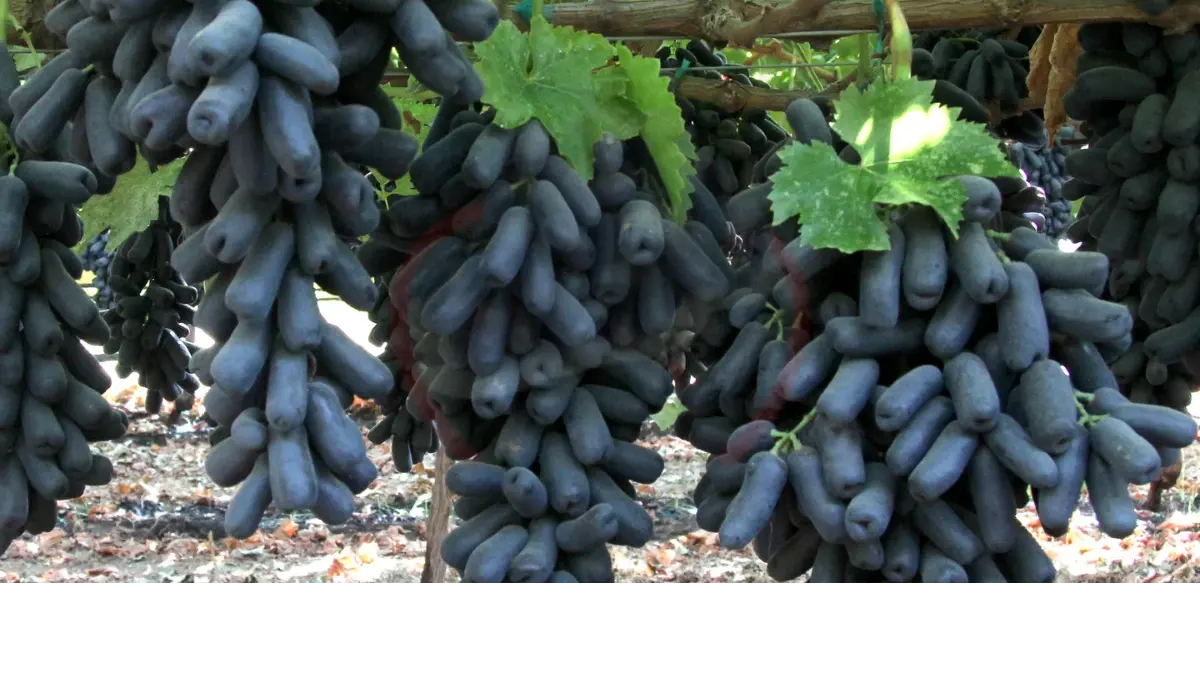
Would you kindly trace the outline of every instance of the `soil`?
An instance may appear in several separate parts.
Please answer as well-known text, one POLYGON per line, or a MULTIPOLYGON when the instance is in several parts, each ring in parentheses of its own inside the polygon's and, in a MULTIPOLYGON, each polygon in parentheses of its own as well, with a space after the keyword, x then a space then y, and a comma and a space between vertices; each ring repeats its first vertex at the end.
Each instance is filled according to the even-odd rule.
MULTIPOLYGON (((418 582, 423 567, 425 522, 430 504, 432 466, 421 466, 412 474, 395 474, 387 446, 372 447, 371 455, 380 469, 380 477, 359 499, 360 508, 349 523, 331 528, 312 518, 269 511, 258 534, 241 542, 226 537, 223 528, 224 509, 234 490, 214 487, 204 474, 203 461, 208 446, 205 427, 189 412, 176 424, 140 412, 135 417, 128 437, 96 447, 116 465, 114 482, 61 506, 59 526, 47 534, 20 537, 0 559, 0 580, 22 582, 418 582)), ((1059 580, 1081 582, 1196 581, 1200 550, 1200 447, 1185 450, 1185 469, 1176 487, 1165 494, 1161 512, 1139 511, 1140 527, 1122 541, 1102 536, 1085 501, 1067 535, 1053 541, 1042 533, 1032 508, 1023 509, 1019 517, 1044 544, 1059 568, 1059 580)), ((662 433, 650 422, 642 443, 657 448, 666 460, 666 471, 656 485, 639 487, 639 497, 655 518, 655 538, 641 549, 613 548, 618 582, 769 582, 764 565, 749 551, 728 551, 717 546, 716 535, 696 529, 690 492, 702 471, 705 455, 679 439, 662 433)), ((113 398, 132 412, 141 409, 137 391, 128 388, 113 398)), ((368 406, 354 410, 365 432, 376 413, 368 406)), ((1133 493, 1140 504, 1145 498, 1144 486, 1133 493)))

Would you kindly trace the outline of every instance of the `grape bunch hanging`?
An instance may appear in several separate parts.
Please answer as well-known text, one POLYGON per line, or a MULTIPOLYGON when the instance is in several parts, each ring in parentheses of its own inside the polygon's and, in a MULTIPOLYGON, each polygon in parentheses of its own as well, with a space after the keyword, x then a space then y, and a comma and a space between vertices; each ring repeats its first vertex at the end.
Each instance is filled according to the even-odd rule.
POLYGON ((392 278, 389 293, 394 312, 389 342, 409 373, 405 409, 419 429, 432 421, 449 456, 462 461, 449 469, 448 486, 456 496, 455 513, 465 521, 443 543, 443 558, 469 582, 597 582, 614 580, 608 545, 640 546, 650 539, 654 522, 637 500, 634 483, 652 483, 664 469, 660 455, 636 444, 642 422, 672 394, 672 378, 666 366, 666 340, 684 306, 699 306, 725 296, 730 284, 718 265, 726 259, 708 227, 698 221, 684 228, 666 219, 650 179, 654 166, 639 138, 623 143, 609 136, 595 145, 594 177, 590 185, 555 151, 553 140, 536 120, 511 130, 492 125, 490 112, 443 103, 424 150, 410 171, 418 195, 397 199, 389 210, 389 235, 410 243, 411 257, 392 278))
POLYGON ((1062 187, 1072 179, 1067 169, 1067 156, 1071 150, 1070 144, 1079 137, 1073 127, 1066 126, 1058 130, 1055 140, 1039 147, 1016 141, 1008 143, 1008 152, 1011 160, 1023 173, 1029 184, 1040 189, 1045 196, 1045 205, 1037 211, 1022 214, 1042 232, 1054 238, 1062 236, 1073 222, 1071 202, 1064 194, 1062 187))
MULTIPOLYGON (((57 501, 80 497, 87 487, 108 484, 114 470, 109 459, 91 451, 90 442, 120 438, 129 424, 125 414, 110 405, 102 395, 112 382, 85 344, 100 345, 109 339, 109 330, 96 305, 77 282, 83 271, 83 260, 71 249, 83 239, 83 228, 75 209, 97 191, 97 178, 85 168, 61 161, 58 152, 50 151, 24 154, 11 166, 7 157, 0 172, 0 554, 22 533, 45 533, 57 525, 57 501)), ((6 48, 0 51, 0 100, 9 99, 17 85, 11 57, 6 48)))
POLYGON ((206 469, 218 485, 240 486, 225 516, 229 536, 251 536, 269 504, 284 510, 308 509, 329 523, 344 522, 354 511, 354 499, 378 474, 356 425, 343 412, 356 395, 366 399, 386 395, 394 378, 388 367, 321 316, 316 304, 316 285, 362 311, 373 308, 379 292, 349 243, 376 230, 381 214, 365 170, 372 169, 390 180, 403 176, 418 149, 380 83, 395 49, 413 76, 441 96, 466 102, 478 99, 483 86, 449 31, 469 40, 485 39, 499 21, 495 6, 485 0, 428 4, 418 0, 339 4, 196 0, 85 2, 66 0, 46 17, 48 29, 66 39, 68 49, 37 71, 12 96, 14 138, 24 152, 37 153, 70 130, 69 158, 112 177, 130 170, 140 154, 151 166, 187 156, 169 200, 169 211, 184 233, 169 262, 190 285, 209 284, 195 311, 195 325, 214 338, 215 344, 192 355, 188 366, 209 389, 204 400, 205 415, 217 425, 206 469))
MULTIPOLYGON (((1069 156, 1067 164, 1074 179, 1063 188, 1069 198, 1083 198, 1078 219, 1068 233, 1085 250, 1098 251, 1112 262, 1105 298, 1125 305, 1136 321, 1130 342, 1106 354, 1123 394, 1141 404, 1161 404, 1185 412, 1200 379, 1200 265, 1196 219, 1200 211, 1200 107, 1196 95, 1200 80, 1200 35, 1194 30, 1169 36, 1151 25, 1133 24, 1089 24, 1078 31, 1082 50, 1075 85, 1064 98, 1066 112, 1080 121, 1089 146, 1069 156)), ((1162 488, 1172 483, 1178 468, 1152 490, 1152 505, 1156 505, 1162 488)))
POLYGON ((92 285, 95 289, 94 300, 102 311, 108 310, 113 305, 113 292, 108 283, 110 268, 114 255, 107 248, 110 239, 111 229, 106 229, 96 235, 85 244, 81 258, 85 270, 93 273, 92 285))
MULTIPOLYGON (((746 109, 732 114, 711 103, 690 100, 677 95, 677 101, 693 144, 697 152, 697 190, 709 192, 722 207, 732 195, 763 179, 762 157, 789 139, 788 134, 761 109, 746 109)), ((686 45, 660 49, 657 55, 664 68, 697 67, 720 67, 729 65, 726 56, 703 42, 694 40, 686 45)), ((726 77, 745 86, 769 88, 764 82, 750 77, 746 69, 720 71, 702 70, 685 70, 683 76, 720 80, 726 77)), ((727 251, 734 247, 733 231, 726 231, 717 240, 727 251)))
MULTIPOLYGON (((415 379, 413 375, 414 351, 420 350, 424 360, 436 357, 439 341, 436 335, 428 334, 410 351, 404 348, 409 339, 399 311, 391 299, 390 290, 392 282, 401 267, 411 259, 414 250, 419 251, 420 243, 402 239, 380 229, 358 249, 358 258, 368 272, 377 280, 378 300, 369 314, 373 324, 369 339, 372 345, 385 348, 379 357, 394 375, 393 387, 388 394, 376 400, 383 415, 368 433, 367 440, 378 445, 389 442, 395 471, 407 473, 437 449, 438 439, 432 420, 419 421, 406 407, 415 379), (398 328, 401 332, 395 333, 398 343, 392 344, 392 336, 398 328)), ((384 213, 388 222, 401 213, 397 208, 384 213)), ((397 194, 389 197, 394 204, 400 198, 397 194)))
POLYGON ((1038 147, 1046 143, 1045 123, 1036 110, 1022 110, 1023 103, 1030 95, 1028 80, 1031 63, 1031 51, 1041 31, 1035 27, 1025 27, 1012 39, 1005 38, 1000 31, 968 31, 964 32, 936 31, 926 32, 915 39, 912 65, 914 77, 936 80, 935 98, 938 102, 962 108, 962 116, 971 121, 991 125, 999 136, 1038 147))
MULTIPOLYGON (((961 176, 967 199, 957 238, 928 207, 911 207, 897 214, 889 228, 891 250, 847 255, 790 240, 754 288, 737 290, 725 300, 723 318, 736 334, 715 364, 679 395, 688 412, 678 428, 712 456, 694 494, 700 527, 719 533, 722 546, 737 549, 751 544, 777 581, 809 574, 809 581, 1029 582, 1054 580, 1055 567, 1015 515, 1031 499, 1047 534, 1065 534, 1085 484, 1101 529, 1110 536, 1127 537, 1138 525, 1128 485, 1152 482, 1196 435, 1196 422, 1186 413, 1125 398, 1103 356, 1127 346, 1135 324, 1127 307, 1101 298, 1109 272, 1105 255, 1063 251, 1022 217, 1033 189, 1022 180, 961 176), (799 305, 790 311, 773 290, 784 282, 799 305)), ((794 116, 797 136, 831 141, 816 104, 800 103, 809 113, 794 116)), ((769 222, 760 210, 757 225, 769 222)))
POLYGON ((182 227, 170 218, 168 196, 159 196, 159 216, 145 229, 130 235, 114 254, 107 286, 112 289, 114 307, 104 313, 105 322, 109 324, 113 335, 104 347, 105 353, 116 355, 116 374, 123 379, 137 372, 139 385, 147 389, 145 408, 151 414, 159 413, 165 400, 174 403, 169 421, 177 421, 182 413, 192 409, 201 382, 189 370, 191 356, 201 348, 189 340, 199 289, 189 285, 169 263, 182 227))

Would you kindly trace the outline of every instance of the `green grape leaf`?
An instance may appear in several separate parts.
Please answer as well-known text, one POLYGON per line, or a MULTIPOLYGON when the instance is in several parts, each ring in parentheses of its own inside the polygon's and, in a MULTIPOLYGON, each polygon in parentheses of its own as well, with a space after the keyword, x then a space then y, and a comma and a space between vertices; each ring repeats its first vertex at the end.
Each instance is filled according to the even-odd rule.
POLYGON ((480 59, 476 66, 485 86, 483 101, 496 109, 495 123, 504 128, 516 128, 534 118, 539 120, 555 140, 560 154, 587 180, 593 176, 593 146, 605 130, 631 124, 619 117, 626 109, 617 110, 611 105, 618 96, 611 77, 597 78, 595 71, 605 66, 615 53, 612 45, 601 36, 577 31, 568 27, 553 27, 541 16, 533 18, 528 34, 523 34, 510 22, 501 22, 488 40, 476 45, 476 52, 480 59))
MULTIPOLYGON (((833 63, 854 63, 860 60, 861 54, 860 44, 857 35, 853 35, 833 40, 827 52, 826 62, 833 63)), ((856 69, 858 65, 842 65, 834 67, 836 75, 840 78, 847 75, 856 69)))
POLYGON ((939 180, 950 175, 1019 176, 1017 168, 1005 158, 996 140, 984 125, 956 120, 959 110, 932 103, 933 81, 907 80, 874 85, 863 91, 852 88, 842 94, 833 126, 840 136, 856 148, 862 158, 862 166, 886 176, 882 190, 874 198, 877 203, 900 205, 917 202, 934 208, 955 234, 961 219, 965 193, 959 184, 939 180))
POLYGON ((836 102, 833 129, 861 155, 861 163, 855 166, 838 160, 831 148, 793 145, 780 154, 785 166, 773 177, 774 185, 770 196, 776 225, 796 215, 802 224, 801 240, 817 248, 835 248, 844 252, 888 249, 887 226, 875 205, 922 204, 933 208, 956 236, 966 195, 959 183, 942 179, 952 175, 1017 176, 1019 171, 1004 157, 997 142, 982 125, 957 120, 959 110, 931 102, 934 83, 910 79, 899 81, 877 80, 864 90, 850 89, 836 102))
POLYGON ((882 186, 875 175, 842 161, 828 144, 818 143, 810 145, 792 143, 778 153, 784 165, 772 176, 773 187, 769 195, 776 225, 796 215, 802 224, 801 237, 803 242, 816 248, 834 248, 847 253, 866 250, 887 250, 890 246, 886 226, 877 214, 873 199, 882 186))
POLYGON ((623 44, 617 47, 620 68, 628 77, 628 96, 642 119, 640 134, 654 161, 666 192, 673 220, 681 224, 686 221, 686 214, 690 210, 692 186, 689 177, 696 175, 695 164, 696 152, 684 126, 680 109, 668 87, 669 81, 660 75, 660 65, 657 60, 636 56, 623 44))
POLYGON ((111 227, 110 241, 114 247, 135 231, 143 230, 153 220, 158 217, 158 196, 164 194, 170 194, 185 160, 181 158, 158 168, 152 173, 144 159, 139 157, 133 169, 119 178, 111 193, 92 197, 79 210, 78 214, 84 225, 84 234, 80 248, 96 235, 111 227))
POLYGON ((43 52, 33 52, 26 50, 20 51, 14 47, 13 59, 15 68, 19 72, 23 72, 39 68, 45 61, 47 57, 43 52))

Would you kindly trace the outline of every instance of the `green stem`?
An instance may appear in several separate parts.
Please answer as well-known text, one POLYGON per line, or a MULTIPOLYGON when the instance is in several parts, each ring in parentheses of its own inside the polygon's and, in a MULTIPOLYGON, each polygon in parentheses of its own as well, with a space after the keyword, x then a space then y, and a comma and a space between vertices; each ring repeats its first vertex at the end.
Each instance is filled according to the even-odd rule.
POLYGON ((858 79, 860 84, 865 84, 870 80, 872 73, 872 64, 873 48, 870 34, 864 33, 858 35, 857 39, 860 52, 858 70, 858 79))
POLYGON ((1085 401, 1090 401, 1094 396, 1083 392, 1075 391, 1075 404, 1079 417, 1079 422, 1086 427, 1091 427, 1101 420, 1105 419, 1108 415, 1091 415, 1084 404, 1085 401))
POLYGON ((820 79, 815 72, 816 69, 811 67, 812 63, 805 44, 797 48, 798 54, 794 55, 798 62, 807 66, 799 69, 803 78, 807 81, 807 85, 811 88, 818 91, 824 88, 824 84, 820 79))
POLYGON ((775 429, 770 433, 773 438, 777 439, 771 450, 772 453, 778 456, 783 456, 795 450, 799 444, 794 434, 786 431, 782 431, 775 429))
POLYGON ((1084 392, 1076 390, 1074 393, 1076 399, 1083 402, 1087 403, 1092 401, 1095 399, 1095 395, 1091 393, 1084 392))
POLYGON ((1012 233, 1005 233, 992 230, 986 230, 985 232, 987 236, 988 236, 999 241, 1010 241, 1012 237, 1012 233))
POLYGON ((766 303, 765 307, 771 310, 772 314, 763 326, 768 329, 774 327, 776 332, 776 338, 782 341, 784 333, 783 314, 782 310, 776 308, 769 303, 766 303))
POLYGON ((783 455, 800 449, 803 445, 799 439, 798 436, 803 429, 814 420, 818 411, 814 408, 807 413, 792 429, 788 431, 772 430, 771 434, 773 438, 778 439, 771 451, 773 453, 777 455, 783 455))
POLYGON ((10 4, 9 0, 0 0, 0 25, 4 26, 4 30, 0 34, 0 45, 7 46, 7 26, 9 23, 11 17, 10 12, 10 4))
POLYGON ((912 78, 912 57, 913 51, 912 36, 898 0, 886 0, 889 17, 891 24, 891 52, 893 69, 892 74, 893 81, 903 81, 912 78))
POLYGON ((814 408, 807 413, 792 429, 790 433, 797 436, 802 430, 816 418, 817 410, 814 408))
MULTIPOLYGON (((18 32, 22 41, 29 52, 34 58, 34 70, 40 70, 42 66, 38 51, 34 45, 32 34, 8 11, 9 4, 8 0, 0 0, 0 25, 11 24, 18 32)), ((7 31, 1 38, 7 46, 7 31)))
POLYGON ((1085 418, 1090 417, 1090 413, 1086 409, 1082 402, 1076 399, 1075 404, 1081 420, 1085 418))

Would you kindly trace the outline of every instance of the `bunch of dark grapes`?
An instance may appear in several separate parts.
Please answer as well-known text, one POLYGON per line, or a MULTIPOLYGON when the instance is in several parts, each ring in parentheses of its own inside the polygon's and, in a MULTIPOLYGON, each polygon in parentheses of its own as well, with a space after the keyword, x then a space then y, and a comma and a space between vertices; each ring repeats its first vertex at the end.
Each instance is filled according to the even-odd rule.
MULTIPOLYGON (((369 315, 374 325, 368 339, 373 345, 385 348, 379 359, 392 371, 394 378, 392 391, 376 400, 384 416, 368 432, 368 441, 378 445, 389 441, 394 467, 397 472, 407 472, 437 450, 437 434, 432 420, 419 421, 406 407, 415 378, 413 372, 414 354, 404 346, 411 344, 407 328, 400 319, 400 313, 391 300, 390 288, 397 271, 410 260, 415 243, 379 230, 357 250, 357 255, 364 267, 377 281, 380 296, 369 315)), ((421 360, 426 362, 437 357, 439 337, 428 333, 413 350, 421 350, 421 360)), ((399 212, 388 211, 388 223, 399 212)))
POLYGON ((1071 201, 1064 196, 1063 187, 1071 178, 1067 168, 1067 156, 1071 149, 1070 143, 1078 138, 1078 133, 1073 127, 1065 126, 1057 132, 1055 142, 1039 146, 1013 141, 1008 146, 1009 159, 1021 170, 1029 184, 1039 188, 1045 194, 1046 205, 1037 212, 1022 214, 1037 226, 1038 230, 1053 238, 1060 238, 1074 221, 1071 211, 1071 201))
POLYGON ((643 420, 662 407, 674 389, 665 361, 666 341, 681 311, 724 297, 730 285, 718 264, 726 259, 707 223, 696 221, 684 228, 666 219, 658 199, 638 181, 654 170, 643 143, 606 137, 594 147, 594 175, 590 183, 554 150, 553 141, 537 120, 509 131, 489 123, 490 113, 443 104, 426 147, 409 172, 420 195, 397 199, 389 210, 389 234, 407 244, 412 256, 392 278, 389 293, 394 312, 389 343, 412 376, 405 408, 417 426, 433 422, 450 458, 463 460, 449 469, 448 486, 457 496, 454 512, 465 521, 444 540, 443 558, 469 582, 613 581, 609 545, 641 546, 650 538, 654 521, 639 503, 633 484, 655 482, 664 467, 658 452, 636 445, 643 420))
POLYGON ((113 256, 108 282, 113 294, 113 307, 105 312, 104 319, 114 333, 104 347, 105 353, 116 355, 116 372, 121 379, 137 372, 139 385, 147 389, 145 408, 150 414, 158 414, 165 399, 174 405, 169 421, 177 421, 182 413, 192 409, 201 382, 188 370, 191 358, 200 348, 189 340, 199 294, 196 288, 189 285, 169 263, 182 228, 170 218, 168 196, 159 196, 159 216, 146 228, 127 237, 113 256))
POLYGON ((113 292, 108 283, 110 268, 113 258, 112 252, 106 250, 112 229, 106 229, 86 243, 81 257, 85 270, 93 272, 93 280, 92 285, 95 290, 93 297, 101 311, 109 310, 113 303, 113 292))
MULTIPOLYGON (((77 282, 83 272, 83 260, 71 249, 83 239, 83 228, 75 209, 97 191, 97 178, 86 168, 59 160, 61 155, 52 149, 42 153, 22 153, 11 172, 7 159, 0 171, 0 555, 17 536, 47 532, 57 525, 57 501, 78 498, 88 485, 104 485, 111 480, 113 466, 107 458, 91 451, 90 442, 119 438, 125 433, 128 419, 102 397, 112 381, 84 343, 100 345, 109 339, 109 331, 95 303, 77 282)), ((0 51, 0 100, 8 100, 18 85, 12 59, 6 48, 0 51)))
POLYGON ((994 106, 1003 119, 992 128, 1001 137, 1036 146, 1046 143, 1044 122, 1037 111, 1021 110, 1023 99, 1028 96, 1026 81, 1029 66, 1028 54, 1040 31, 1034 27, 1028 27, 1013 39, 1003 38, 999 31, 970 31, 966 32, 932 31, 921 34, 914 41, 912 68, 915 77, 936 80, 934 98, 940 103, 962 108, 961 116, 974 122, 992 125, 993 117, 988 105, 994 106))
MULTIPOLYGON (((1139 403, 1159 403, 1184 412, 1200 382, 1200 259, 1197 252, 1200 186, 1200 35, 1195 30, 1168 36, 1152 25, 1132 24, 1088 24, 1078 37, 1085 52, 1079 58, 1076 86, 1064 98, 1067 114, 1080 121, 1089 146, 1068 156, 1067 167, 1074 179, 1063 187, 1068 199, 1083 197, 1078 219, 1068 233, 1085 250, 1097 251, 1110 259, 1112 267, 1105 298, 1125 305, 1136 320, 1130 342, 1105 353, 1125 395, 1139 403)), ((1160 490, 1173 482, 1177 467, 1152 489, 1151 506, 1157 506, 1160 490)))
MULTIPOLYGON (((761 109, 745 109, 732 114, 711 103, 676 97, 698 157, 696 164, 698 180, 723 206, 731 196, 746 188, 754 181, 759 160, 773 148, 786 141, 790 136, 761 109)), ((664 68, 679 68, 686 64, 696 67, 720 67, 728 65, 726 57, 703 42, 692 40, 686 46, 664 47, 657 55, 664 68)), ((719 80, 727 78, 744 85, 768 88, 765 83, 750 77, 747 68, 717 71, 705 70, 686 71, 685 76, 719 80)), ((735 245, 732 231, 719 238, 719 242, 728 251, 735 245)))
POLYGON ((192 356, 189 366, 208 388, 204 414, 217 425, 205 467, 218 485, 240 486, 226 513, 226 533, 239 539, 252 535, 270 503, 283 510, 307 509, 329 523, 345 522, 354 511, 354 499, 377 475, 357 426, 343 412, 356 395, 368 399, 387 394, 394 380, 389 368, 319 314, 314 284, 361 310, 371 310, 378 297, 376 286, 348 244, 376 230, 381 216, 367 168, 391 180, 403 176, 418 148, 380 82, 395 49, 409 71, 423 84, 444 97, 467 102, 479 99, 483 85, 449 31, 466 40, 486 39, 500 19, 490 0, 443 3, 394 0, 343 3, 220 1, 66 0, 45 18, 49 30, 65 38, 68 49, 37 71, 9 99, 15 115, 13 136, 25 154, 50 145, 73 122, 69 151, 77 160, 113 177, 131 169, 139 153, 152 166, 187 155, 170 198, 170 214, 185 233, 169 262, 189 284, 209 286, 197 307, 195 324, 216 341, 192 356))
POLYGON ((1035 27, 1027 27, 1012 39, 1005 38, 1000 31, 929 31, 918 35, 914 41, 913 69, 915 75, 945 80, 966 91, 980 103, 997 103, 1004 113, 1018 110, 1022 99, 1028 95, 1026 84, 1029 52, 1041 31, 1035 27))
MULTIPOLYGON (((717 362, 679 397, 689 411, 683 426, 693 442, 714 454, 694 494, 700 526, 719 533, 721 545, 736 549, 752 544, 773 578, 788 581, 809 572, 810 581, 1028 582, 1054 580, 1055 566, 1016 518, 1017 509, 1033 499, 1043 529, 1052 536, 1066 533, 1084 484, 1102 531, 1118 538, 1132 533, 1138 523, 1127 485, 1153 481, 1197 432, 1191 417, 1168 408, 1131 401, 1118 391, 1118 382, 1101 355, 1128 343, 1135 323, 1126 306, 1100 299, 1109 271, 1107 258, 1097 253, 1065 252, 1021 218, 1032 188, 1020 180, 959 176, 968 198, 956 238, 928 207, 908 207, 890 223, 891 250, 850 255, 812 248, 794 239, 782 247, 774 273, 804 292, 799 313, 808 323, 787 325, 784 307, 768 307, 765 294, 737 289, 726 301, 728 321, 736 336, 717 362)), ((830 136, 810 128, 796 129, 797 136, 830 136)), ((807 118, 815 125, 821 114, 813 105, 807 118)))

